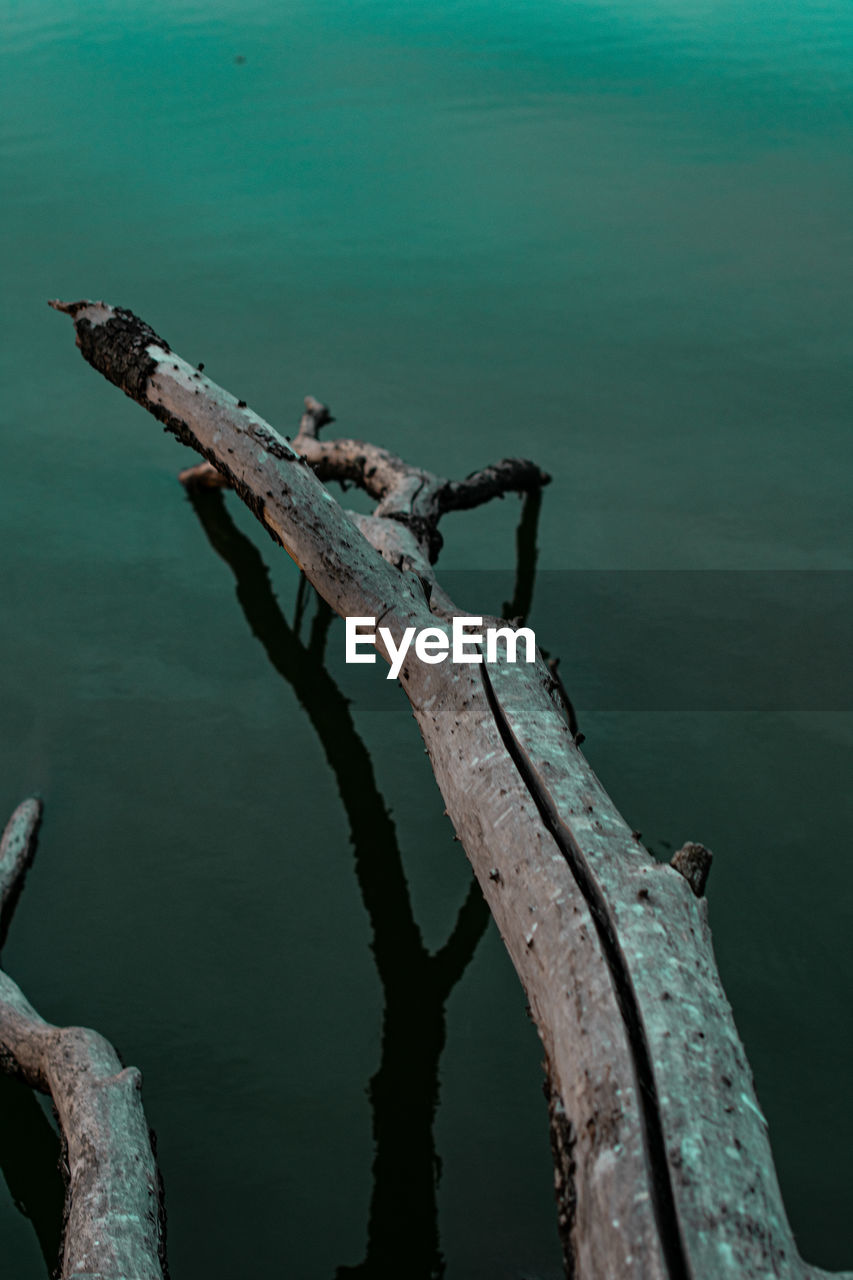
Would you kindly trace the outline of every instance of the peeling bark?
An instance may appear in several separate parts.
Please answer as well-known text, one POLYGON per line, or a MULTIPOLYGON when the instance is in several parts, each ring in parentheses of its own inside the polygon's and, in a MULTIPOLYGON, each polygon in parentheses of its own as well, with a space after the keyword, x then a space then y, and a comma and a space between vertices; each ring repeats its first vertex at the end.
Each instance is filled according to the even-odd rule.
MULTIPOLYGON (((561 1217, 568 1271, 589 1280, 707 1280, 766 1276, 802 1278, 823 1274, 800 1260, 785 1213, 752 1077, 716 970, 703 892, 709 857, 689 845, 675 867, 659 866, 622 819, 578 748, 556 672, 539 657, 535 665, 425 666, 410 651, 399 677, 422 733, 444 801, 521 979, 545 1049, 561 1217)), ((435 577, 440 517, 508 491, 536 492, 548 479, 532 463, 508 459, 458 482, 434 475, 362 440, 318 440, 329 410, 311 397, 293 443, 179 357, 133 314, 98 303, 51 304, 72 316, 84 358, 206 458, 209 467, 189 473, 189 482, 207 483, 213 469, 247 504, 338 614, 380 617, 398 644, 405 626, 445 626, 457 610, 435 577), (346 514, 321 483, 322 478, 358 484, 377 501, 372 516, 346 514)))
MULTIPOLYGON (((57 1028, 43 1020, 10 977, 0 970, 0 1066, 35 1089, 51 1095, 66 1146, 67 1180, 64 1229, 59 1273, 64 1280, 165 1280, 166 1271, 159 1177, 140 1097, 141 1075, 135 1068, 124 1068, 111 1044, 95 1031, 78 1027, 57 1028)), ((33 857, 42 804, 33 799, 24 801, 10 818, 0 844, 0 901, 5 905, 15 898, 22 876, 33 857)))

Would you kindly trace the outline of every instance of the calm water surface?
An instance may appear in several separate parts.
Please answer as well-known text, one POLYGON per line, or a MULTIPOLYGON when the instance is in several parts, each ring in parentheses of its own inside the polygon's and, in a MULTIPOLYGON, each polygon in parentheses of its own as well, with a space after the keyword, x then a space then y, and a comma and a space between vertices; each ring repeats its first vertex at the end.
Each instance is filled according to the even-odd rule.
MULTIPOLYGON (((853 12, 846 0, 720 3, 538 1, 227 3, 4 0, 0 124, 4 264, 0 478, 0 799, 4 812, 34 789, 48 802, 43 839, 3 960, 46 1017, 97 1026, 141 1069, 165 1179, 174 1277, 288 1273, 301 1278, 445 1274, 451 1280, 556 1280, 559 1272, 538 1044, 508 959, 482 912, 398 690, 352 677, 334 624, 323 657, 309 641, 314 605, 295 634, 297 575, 231 499, 193 507, 174 480, 184 453, 83 363, 47 297, 101 297, 136 309, 188 358, 287 430, 308 391, 330 402, 341 426, 454 475, 506 454, 530 454, 555 476, 542 504, 532 623, 575 689, 590 758, 628 819, 660 856, 692 837, 717 852, 709 895, 717 956, 768 1118, 787 1205, 804 1255, 825 1267, 853 1265, 850 922, 853 729, 834 622, 849 617, 853 216, 853 12), (615 570, 757 571, 777 632, 720 590, 696 647, 670 593, 631 591, 630 616, 615 570), (695 659, 673 699, 653 695, 672 618, 695 659), (784 571, 833 571, 830 601, 815 622, 784 571), (769 647, 760 699, 752 663, 720 663, 717 626, 747 654, 769 647), (428 958, 457 930, 462 960, 449 988, 428 958)), ((0 1249, 19 1280, 45 1275, 59 1226, 55 1139, 42 1110, 15 1084, 0 1087, 0 1249)), ((497 610, 512 592, 517 502, 507 501, 448 523, 444 564, 464 572, 478 607, 497 610)))

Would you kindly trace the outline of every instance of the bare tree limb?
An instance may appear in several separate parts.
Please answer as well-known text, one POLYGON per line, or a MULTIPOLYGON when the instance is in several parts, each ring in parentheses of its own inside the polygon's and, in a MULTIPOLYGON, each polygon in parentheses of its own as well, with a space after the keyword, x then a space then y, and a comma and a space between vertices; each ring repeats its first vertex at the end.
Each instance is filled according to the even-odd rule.
MULTIPOLYGON (((574 741, 545 663, 426 666, 410 652, 400 674, 451 817, 523 984, 546 1052, 551 1112, 560 1130, 556 1144, 567 1265, 586 1280, 722 1280, 819 1275, 799 1258, 782 1203, 764 1119, 713 957, 705 900, 676 868, 657 864, 615 808, 574 741)), ((340 450, 318 448, 311 465, 363 485, 379 501, 372 517, 348 518, 292 445, 251 410, 176 356, 162 339, 130 312, 96 303, 53 304, 73 317, 79 347, 89 362, 210 461, 299 565, 324 599, 341 615, 380 616, 398 645, 405 626, 443 626, 452 606, 434 580, 435 528, 444 501, 467 506, 507 486, 503 463, 456 489, 389 454, 344 441, 340 450)), ((299 448, 317 439, 303 419, 299 448)), ((316 427, 324 413, 312 401, 306 410, 316 427)))
MULTIPOLYGON (((97 1032, 79 1027, 60 1028, 49 1024, 35 1011, 14 981, 0 970, 0 1065, 35 1089, 51 1095, 65 1141, 68 1176, 60 1276, 84 1280, 164 1280, 166 1272, 159 1178, 140 1098, 141 1076, 135 1068, 124 1068, 111 1044, 97 1032)), ((14 811, 0 843, 0 895, 4 904, 12 900, 33 856, 42 807, 38 800, 26 800, 14 811)))

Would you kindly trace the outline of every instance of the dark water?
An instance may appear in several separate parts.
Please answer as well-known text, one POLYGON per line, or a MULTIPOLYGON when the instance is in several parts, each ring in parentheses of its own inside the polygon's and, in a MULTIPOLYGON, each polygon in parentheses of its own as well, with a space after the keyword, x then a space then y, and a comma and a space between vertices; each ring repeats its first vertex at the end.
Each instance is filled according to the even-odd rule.
MULTIPOLYGON (((34 789, 48 802, 43 838, 3 961, 48 1018, 97 1025, 142 1071, 166 1183, 174 1277, 267 1273, 312 1277, 446 1274, 452 1280, 553 1280, 559 1273, 537 1042, 500 941, 484 918, 399 691, 344 667, 341 628, 324 633, 311 601, 296 633, 297 575, 231 499, 194 509, 174 480, 184 453, 78 358, 67 321, 46 309, 47 297, 100 297, 135 308, 178 349, 280 426, 294 423, 306 391, 330 401, 344 432, 369 435, 426 465, 459 475, 499 455, 529 453, 555 476, 542 504, 532 622, 576 693, 588 754, 626 816, 659 855, 693 837, 717 851, 709 898, 719 963, 770 1122, 784 1196, 804 1255, 826 1266, 851 1265, 851 861, 853 731, 845 657, 853 561, 850 357, 853 238, 853 10, 845 3, 483 3, 65 3, 5 0, 1 77, 3 283, 0 635, 0 801, 5 812, 34 789), (691 594, 637 587, 646 571, 717 571, 711 606, 691 594), (817 615, 802 574, 820 569, 817 615), (453 936, 452 967, 429 959, 453 936), (760 593, 743 587, 743 570, 760 571, 760 593)), ((0 1239, 6 1269, 22 1279, 46 1274, 61 1197, 45 1115, 15 1084, 2 1083, 0 1239)), ((471 604, 496 610, 512 591, 516 501, 448 523, 444 564, 470 574, 471 604)))

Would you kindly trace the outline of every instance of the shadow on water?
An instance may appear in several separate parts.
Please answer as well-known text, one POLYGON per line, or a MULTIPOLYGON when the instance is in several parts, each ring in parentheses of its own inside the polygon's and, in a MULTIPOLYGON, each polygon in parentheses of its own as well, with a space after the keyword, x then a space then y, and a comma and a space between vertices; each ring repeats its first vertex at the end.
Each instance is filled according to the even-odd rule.
POLYGON ((53 1275, 60 1249, 65 1193, 60 1167, 61 1147, 60 1140, 30 1088, 17 1080, 0 1074, 0 1168, 16 1207, 33 1224, 49 1273, 53 1275))
MULTIPOLYGON (((398 1274, 402 1264, 413 1280, 434 1280, 445 1273, 440 1247, 436 1197, 440 1164, 436 1156, 433 1127, 439 1092, 439 1064, 446 1037, 446 1001, 472 958, 489 920, 489 911, 474 878, 445 945, 433 953, 427 951, 414 917, 394 823, 377 786, 370 755, 355 727, 348 702, 324 666, 325 641, 333 613, 319 597, 308 639, 300 639, 310 591, 302 578, 292 625, 287 622, 274 596, 266 566, 253 542, 236 529, 219 490, 190 493, 189 499, 211 545, 235 575, 238 600, 253 634, 261 643, 274 669, 289 683, 317 733, 334 776, 349 821, 357 879, 372 928, 372 950, 385 997, 380 1067, 369 1085, 375 1151, 366 1258, 357 1266, 339 1266, 335 1280, 374 1280, 398 1274)), ((526 613, 532 597, 538 505, 527 500, 518 533, 518 568, 511 614, 526 613)))

